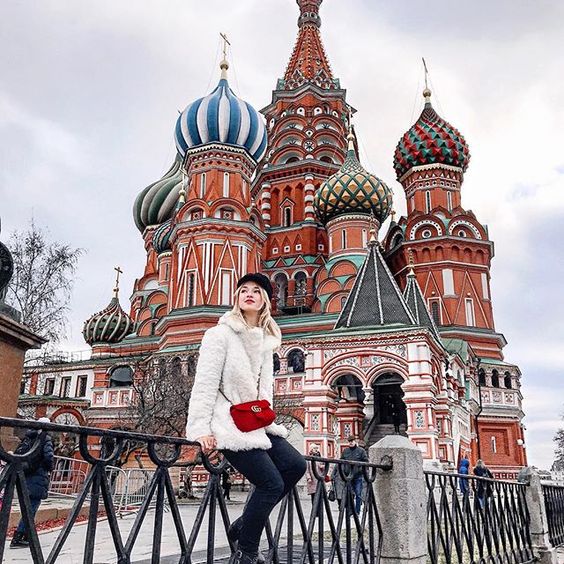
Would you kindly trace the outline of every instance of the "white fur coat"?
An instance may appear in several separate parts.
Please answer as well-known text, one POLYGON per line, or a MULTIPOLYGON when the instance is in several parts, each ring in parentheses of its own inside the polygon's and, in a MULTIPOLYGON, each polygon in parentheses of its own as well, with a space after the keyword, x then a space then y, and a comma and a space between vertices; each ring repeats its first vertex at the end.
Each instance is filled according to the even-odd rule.
POLYGON ((216 326, 206 331, 201 344, 193 389, 190 399, 186 435, 190 441, 205 435, 213 435, 217 442, 217 448, 238 451, 257 448, 267 450, 272 446, 266 433, 285 437, 289 434, 286 428, 274 423, 265 428, 261 428, 250 432, 242 432, 235 425, 230 413, 231 404, 219 392, 220 381, 225 395, 235 404, 256 400, 258 379, 260 374, 259 399, 267 399, 272 405, 273 391, 273 352, 281 343, 277 337, 265 334, 262 328, 249 328, 229 312, 223 315, 216 326))

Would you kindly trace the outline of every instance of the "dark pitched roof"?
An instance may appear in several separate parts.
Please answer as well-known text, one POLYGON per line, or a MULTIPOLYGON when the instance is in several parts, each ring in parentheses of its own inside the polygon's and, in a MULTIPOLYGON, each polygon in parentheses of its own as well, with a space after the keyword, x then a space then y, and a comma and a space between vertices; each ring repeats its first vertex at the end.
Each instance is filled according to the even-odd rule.
POLYGON ((428 309, 415 275, 412 269, 411 269, 407 277, 407 284, 404 293, 405 300, 415 320, 417 325, 429 328, 436 338, 440 340, 439 333, 432 317, 428 309))
POLYGON ((367 256, 357 276, 354 286, 338 319, 335 328, 346 328, 379 326, 393 324, 410 325, 417 325, 396 283, 381 254, 379 243, 374 240, 369 243, 367 256))

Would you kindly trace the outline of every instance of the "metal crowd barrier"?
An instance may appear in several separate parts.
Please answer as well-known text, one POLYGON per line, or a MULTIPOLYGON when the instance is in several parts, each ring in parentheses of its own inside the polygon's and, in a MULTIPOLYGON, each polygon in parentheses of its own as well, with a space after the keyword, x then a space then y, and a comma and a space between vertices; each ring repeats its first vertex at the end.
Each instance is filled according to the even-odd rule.
MULTIPOLYGON (((71 533, 83 504, 89 499, 88 515, 82 561, 92 563, 94 558, 99 510, 104 510, 115 550, 116 561, 120 564, 129 564, 143 524, 150 509, 154 511, 151 563, 161 562, 163 525, 166 500, 179 546, 178 562, 192 562, 195 543, 206 528, 207 546, 205 561, 210 564, 221 562, 215 542, 220 531, 226 533, 231 521, 228 508, 222 493, 221 476, 227 462, 220 458, 211 459, 200 454, 200 460, 210 476, 194 520, 183 521, 176 498, 170 474, 171 467, 186 465, 195 461, 181 462, 182 447, 200 445, 180 438, 147 435, 139 433, 35 422, 0 417, 0 427, 36 429, 46 432, 63 432, 77 435, 80 455, 88 467, 85 478, 78 489, 73 507, 48 554, 44 553, 31 513, 29 493, 23 466, 35 456, 40 446, 39 438, 28 453, 17 455, 8 453, 0 445, 0 459, 8 463, 0 475, 0 493, 4 494, 0 514, 0 539, 7 539, 8 521, 14 497, 17 496, 27 530, 33 562, 40 564, 56 562, 71 533), (124 477, 125 471, 114 472, 115 464, 128 440, 144 445, 155 468, 150 475, 124 477), (118 520, 119 509, 128 503, 135 504, 138 508, 133 525, 127 534, 121 531, 118 520), (104 448, 94 453, 89 449, 97 436, 104 448), (119 489, 119 480, 124 480, 124 498, 119 489)), ((359 562, 379 564, 382 547, 382 529, 373 486, 378 471, 392 470, 391 460, 380 464, 352 463, 333 459, 305 457, 311 466, 316 485, 312 498, 303 503, 297 489, 292 490, 281 503, 274 526, 268 523, 265 531, 268 544, 266 563, 281 564, 285 562, 350 564, 359 562), (360 514, 355 513, 353 490, 353 470, 356 466, 361 469, 365 490, 360 514), (337 473, 341 479, 340 501, 337 505, 330 500, 326 480, 337 473)), ((0 562, 3 557, 5 544, 0 544, 0 562)), ((63 464, 59 469, 62 477, 67 469, 63 464)), ((234 545, 229 541, 228 551, 234 550, 234 545)))
POLYGON ((564 486, 543 483, 542 486, 548 523, 549 540, 554 547, 564 545, 564 486))
POLYGON ((495 562, 507 564, 522 564, 534 562, 529 526, 530 518, 525 499, 526 484, 510 482, 459 474, 424 471, 428 496, 428 553, 431 564, 447 563, 457 564, 495 562))

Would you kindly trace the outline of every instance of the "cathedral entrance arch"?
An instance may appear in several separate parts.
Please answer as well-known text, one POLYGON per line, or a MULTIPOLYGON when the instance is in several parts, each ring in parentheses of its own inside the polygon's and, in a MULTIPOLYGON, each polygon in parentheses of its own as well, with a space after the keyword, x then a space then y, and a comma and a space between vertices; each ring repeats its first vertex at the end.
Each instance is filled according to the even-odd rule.
POLYGON ((404 434, 407 428, 407 407, 403 400, 404 393, 401 386, 404 380, 402 376, 393 372, 387 372, 378 376, 372 384, 374 403, 374 414, 365 431, 365 440, 368 445, 374 444, 384 436, 399 432, 404 434))

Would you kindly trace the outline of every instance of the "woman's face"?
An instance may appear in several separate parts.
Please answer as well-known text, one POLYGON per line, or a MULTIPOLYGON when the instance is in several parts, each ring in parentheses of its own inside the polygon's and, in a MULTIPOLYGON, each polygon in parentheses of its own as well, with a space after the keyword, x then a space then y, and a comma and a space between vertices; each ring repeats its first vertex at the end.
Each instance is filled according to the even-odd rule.
POLYGON ((264 300, 259 286, 256 283, 250 282, 242 285, 239 294, 239 302, 238 304, 243 313, 259 312, 262 308, 264 304, 264 300))

